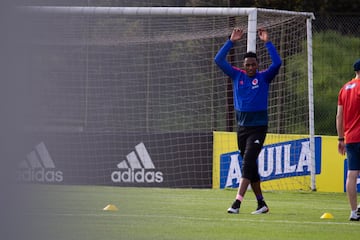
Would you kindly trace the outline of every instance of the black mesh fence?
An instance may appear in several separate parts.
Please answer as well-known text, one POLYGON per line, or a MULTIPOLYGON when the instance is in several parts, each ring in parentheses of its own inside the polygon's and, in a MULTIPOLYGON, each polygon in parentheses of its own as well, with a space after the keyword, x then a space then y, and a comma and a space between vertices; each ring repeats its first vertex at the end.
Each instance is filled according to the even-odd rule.
POLYGON ((319 135, 336 135, 335 119, 337 104, 337 94, 342 85, 353 78, 354 74, 352 66, 356 59, 360 58, 360 30, 359 26, 360 18, 360 14, 356 15, 338 15, 318 16, 313 22, 313 47, 314 55, 313 59, 314 63, 314 86, 315 120, 315 133, 319 135))

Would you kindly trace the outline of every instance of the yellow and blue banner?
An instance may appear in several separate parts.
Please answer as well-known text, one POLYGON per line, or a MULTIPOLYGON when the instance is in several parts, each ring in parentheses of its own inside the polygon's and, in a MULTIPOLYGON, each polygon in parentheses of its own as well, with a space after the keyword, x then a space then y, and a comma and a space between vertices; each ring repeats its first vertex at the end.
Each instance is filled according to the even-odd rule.
MULTIPOLYGON (((304 138, 291 141, 282 142, 274 144, 265 145, 259 155, 258 160, 259 172, 262 182, 278 179, 283 179, 300 176, 307 176, 311 174, 310 145, 309 138, 304 138)), ((238 151, 228 153, 220 154, 220 188, 238 188, 241 175, 240 166, 242 166, 242 158, 238 151)), ((321 139, 317 136, 315 139, 315 160, 316 174, 320 174, 321 170, 321 153, 320 149, 321 147, 321 139)))
MULTIPOLYGON (((311 183, 310 170, 311 166, 310 157, 310 143, 308 135, 298 135, 268 134, 263 149, 258 157, 259 173, 261 177, 263 190, 310 190, 311 183)), ((324 192, 344 192, 344 186, 346 179, 346 170, 345 157, 337 153, 337 137, 329 136, 315 136, 315 157, 316 190, 324 192)), ((237 138, 235 132, 214 132, 213 159, 213 188, 237 188, 241 177, 241 169, 242 159, 237 148, 237 138)), ((360 180, 359 182, 359 191, 360 189, 360 180)))

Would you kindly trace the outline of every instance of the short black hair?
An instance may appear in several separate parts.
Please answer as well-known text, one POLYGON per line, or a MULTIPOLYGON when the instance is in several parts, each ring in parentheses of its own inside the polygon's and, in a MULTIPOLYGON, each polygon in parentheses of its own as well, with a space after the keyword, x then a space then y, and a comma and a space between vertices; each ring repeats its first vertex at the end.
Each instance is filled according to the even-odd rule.
POLYGON ((359 59, 354 63, 353 68, 354 66, 354 71, 360 71, 360 59, 359 59))
POLYGON ((247 52, 244 56, 244 58, 242 59, 249 58, 256 58, 254 59, 258 60, 257 57, 256 53, 252 52, 247 52))

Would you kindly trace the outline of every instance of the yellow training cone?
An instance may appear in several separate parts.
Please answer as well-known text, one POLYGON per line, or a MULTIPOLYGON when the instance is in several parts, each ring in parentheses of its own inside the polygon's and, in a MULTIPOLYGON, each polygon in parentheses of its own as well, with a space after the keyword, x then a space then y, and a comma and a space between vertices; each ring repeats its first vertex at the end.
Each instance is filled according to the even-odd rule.
POLYGON ((105 211, 118 211, 118 209, 115 205, 111 204, 109 204, 104 208, 102 209, 105 211))
POLYGON ((335 217, 330 213, 325 213, 319 218, 324 219, 332 219, 335 217))

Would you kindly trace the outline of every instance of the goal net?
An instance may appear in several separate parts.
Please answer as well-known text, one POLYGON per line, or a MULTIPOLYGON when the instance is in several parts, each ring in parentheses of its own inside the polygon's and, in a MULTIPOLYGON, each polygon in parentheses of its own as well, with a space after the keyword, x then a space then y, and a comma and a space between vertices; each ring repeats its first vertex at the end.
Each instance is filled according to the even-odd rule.
MULTIPOLYGON (((242 55, 250 48, 258 53, 261 69, 268 67, 271 61, 262 42, 256 39, 256 28, 262 27, 267 29, 283 60, 280 73, 273 82, 269 101, 269 128, 268 145, 286 141, 283 135, 302 135, 309 140, 309 109, 307 24, 310 14, 260 9, 202 8, 145 8, 57 7, 29 7, 24 12, 29 15, 31 53, 27 57, 29 68, 29 88, 38 98, 33 107, 38 120, 29 124, 29 128, 35 137, 20 164, 19 178, 26 181, 68 184, 85 184, 127 186, 189 187, 202 188, 212 187, 217 178, 214 174, 214 134, 221 132, 236 132, 231 85, 230 81, 213 62, 214 57, 235 26, 243 28, 247 34, 235 47, 228 58, 232 65, 242 67, 242 55)), ((300 184, 300 188, 309 188, 311 184, 309 177, 311 154, 305 156, 304 162, 289 175, 284 164, 269 166, 266 160, 262 166, 265 173, 272 169, 283 177, 296 177, 296 184, 300 184)), ((275 185, 269 185, 268 189, 291 189, 293 183, 279 177, 275 185)), ((224 141, 223 146, 232 146, 234 141, 224 141)), ((298 156, 301 150, 295 149, 289 152, 298 156)), ((296 166, 297 162, 288 162, 289 167, 296 166)))

